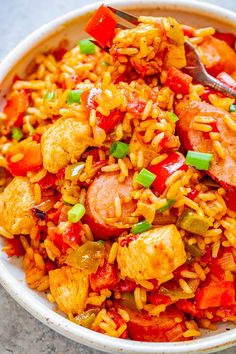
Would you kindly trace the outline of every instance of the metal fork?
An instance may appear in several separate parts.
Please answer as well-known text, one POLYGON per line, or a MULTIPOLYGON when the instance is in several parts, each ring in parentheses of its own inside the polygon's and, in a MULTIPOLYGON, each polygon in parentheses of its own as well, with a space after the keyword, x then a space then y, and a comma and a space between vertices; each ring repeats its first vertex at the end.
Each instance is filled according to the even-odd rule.
MULTIPOLYGON (((193 44, 186 40, 184 44, 185 44, 187 64, 188 65, 184 67, 184 71, 188 73, 197 82, 204 85, 209 87, 222 94, 229 97, 236 98, 236 91, 221 82, 209 74, 207 72, 201 60, 198 52, 193 44)), ((109 6, 107 7, 119 17, 124 20, 131 24, 135 25, 135 26, 139 24, 138 17, 135 16, 114 8, 109 6)), ((96 45, 107 52, 110 52, 108 47, 103 48, 95 41, 92 42, 96 45)), ((129 28, 122 24, 118 24, 117 27, 123 29, 127 29, 129 28)))

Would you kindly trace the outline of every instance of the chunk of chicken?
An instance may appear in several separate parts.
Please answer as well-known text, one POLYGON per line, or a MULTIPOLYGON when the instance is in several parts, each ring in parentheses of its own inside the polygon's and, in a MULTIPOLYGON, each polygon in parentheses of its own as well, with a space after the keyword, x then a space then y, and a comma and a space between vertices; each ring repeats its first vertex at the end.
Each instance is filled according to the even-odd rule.
POLYGON ((52 173, 57 173, 60 169, 64 167, 73 159, 78 159, 90 144, 92 146, 91 129, 88 123, 85 119, 77 118, 60 118, 52 125, 49 128, 42 136, 41 143, 41 147, 43 158, 43 164, 45 169, 52 173))
POLYGON ((30 183, 26 177, 15 177, 0 196, 0 226, 4 227, 7 231, 13 234, 29 234, 31 230, 35 223, 35 221, 31 211, 35 204, 34 197, 33 187, 30 183))
POLYGON ((85 308, 88 292, 89 283, 88 276, 84 271, 74 268, 75 267, 64 266, 64 267, 50 271, 49 274, 50 291, 60 309, 67 314, 78 314, 84 310, 85 308))
POLYGON ((130 242, 126 246, 122 240, 126 239, 122 237, 119 241, 118 254, 117 256, 118 264, 122 277, 128 277, 132 279, 151 279, 155 278, 162 282, 169 277, 174 270, 183 264, 186 260, 186 255, 183 242, 180 234, 175 225, 168 225, 162 227, 150 230, 139 235, 138 238, 130 242))

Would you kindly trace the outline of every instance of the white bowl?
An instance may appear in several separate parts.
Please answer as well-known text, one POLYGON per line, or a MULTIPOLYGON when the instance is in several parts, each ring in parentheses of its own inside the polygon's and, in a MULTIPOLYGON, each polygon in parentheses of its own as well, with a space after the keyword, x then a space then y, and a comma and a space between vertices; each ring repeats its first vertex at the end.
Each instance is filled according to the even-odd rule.
MULTIPOLYGON (((171 354, 178 353, 207 353, 221 350, 236 344, 236 329, 232 325, 222 324, 216 332, 204 333, 203 337, 188 342, 168 343, 149 343, 118 339, 106 336, 76 325, 54 311, 47 299, 40 294, 28 288, 24 280, 24 274, 20 265, 20 261, 16 259, 8 259, 4 253, 0 251, 0 282, 13 298, 30 313, 46 325, 72 340, 103 351, 117 353, 123 352, 128 353, 167 353, 171 354), (231 327, 230 331, 225 329, 231 327)), ((67 38, 72 46, 85 35, 82 30, 90 15, 100 4, 94 3, 69 13, 45 25, 33 33, 18 45, 3 61, 0 66, 0 108, 4 103, 4 96, 8 90, 15 74, 23 75, 27 66, 37 54, 57 46, 61 39, 67 38)), ((164 0, 160 1, 144 0, 122 0, 109 1, 112 6, 129 10, 134 14, 159 15, 170 15, 187 24, 198 26, 212 26, 225 31, 236 32, 236 14, 219 7, 192 0, 164 0)), ((0 246, 3 246, 3 240, 0 238, 0 246)))

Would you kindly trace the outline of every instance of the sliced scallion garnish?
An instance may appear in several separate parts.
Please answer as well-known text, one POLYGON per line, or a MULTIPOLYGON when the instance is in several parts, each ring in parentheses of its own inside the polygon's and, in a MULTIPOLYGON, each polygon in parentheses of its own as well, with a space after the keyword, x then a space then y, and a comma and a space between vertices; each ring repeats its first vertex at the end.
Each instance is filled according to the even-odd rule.
POLYGON ((135 234, 139 234, 149 230, 152 228, 152 224, 148 222, 145 220, 142 221, 134 225, 132 229, 132 233, 135 234))
POLYGON ((119 141, 115 142, 114 141, 110 147, 110 155, 117 158, 121 158, 126 157, 129 151, 129 145, 123 142, 119 141))
POLYGON ((68 91, 67 98, 67 104, 70 105, 74 103, 77 103, 81 104, 81 100, 80 96, 83 91, 84 90, 79 89, 77 90, 72 90, 68 91))
POLYGON ((186 164, 190 166, 192 166, 199 170, 208 170, 210 166, 210 162, 212 161, 213 155, 214 154, 198 152, 194 151, 188 151, 186 158, 186 164))
POLYGON ((78 44, 80 49, 80 53, 83 54, 94 54, 96 51, 96 47, 94 43, 92 43, 90 39, 83 39, 85 40, 80 40, 78 44))
POLYGON ((76 223, 80 221, 80 220, 84 215, 86 211, 84 205, 80 204, 75 204, 68 212, 68 221, 72 223, 76 223))
POLYGON ((136 182, 137 182, 146 188, 149 188, 156 178, 156 175, 144 168, 143 168, 137 176, 136 178, 136 182))

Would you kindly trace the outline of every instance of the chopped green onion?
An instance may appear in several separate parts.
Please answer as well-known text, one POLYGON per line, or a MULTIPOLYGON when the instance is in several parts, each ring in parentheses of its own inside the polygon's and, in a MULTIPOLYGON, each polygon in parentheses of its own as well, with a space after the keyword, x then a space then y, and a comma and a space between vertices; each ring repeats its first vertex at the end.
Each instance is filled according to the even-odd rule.
POLYGON ((175 203, 175 199, 172 199, 168 200, 166 204, 162 207, 157 210, 162 213, 167 210, 175 203))
POLYGON ((84 215, 86 211, 84 205, 80 204, 75 204, 68 212, 68 218, 69 222, 74 223, 76 223, 80 221, 80 220, 84 215))
POLYGON ((192 151, 188 151, 186 158, 186 164, 190 166, 192 166, 199 170, 208 170, 210 166, 210 162, 212 161, 213 155, 213 154, 208 153, 204 153, 192 151))
POLYGON ((81 103, 81 99, 80 96, 83 91, 84 90, 79 89, 77 90, 72 90, 68 91, 67 98, 67 104, 70 105, 74 103, 79 103, 79 104, 81 103))
POLYGON ((79 40, 78 46, 79 44, 80 52, 80 53, 85 54, 94 54, 96 51, 96 47, 94 43, 92 43, 90 39, 85 39, 80 41, 79 40))
POLYGON ((236 112, 236 104, 230 104, 229 108, 229 112, 236 112))
POLYGON ((142 221, 134 225, 132 231, 133 234, 139 234, 149 230, 152 228, 152 224, 148 222, 145 220, 143 221, 142 221))
POLYGON ((44 96, 44 100, 53 100, 57 97, 56 96, 55 92, 47 92, 44 96))
POLYGON ((23 134, 20 128, 16 127, 12 127, 11 131, 12 135, 12 138, 18 141, 19 141, 23 138, 23 134))
POLYGON ((125 157, 128 154, 129 150, 129 145, 123 142, 117 141, 118 142, 113 142, 111 146, 110 147, 110 155, 117 158, 121 158, 125 157))
POLYGON ((107 61, 103 61, 102 60, 101 65, 106 67, 110 66, 109 63, 105 62, 107 61))
POLYGON ((105 241, 103 240, 99 240, 96 242, 100 245, 104 245, 105 243, 105 241))
POLYGON ((145 188, 149 188, 156 178, 156 175, 144 168, 143 168, 137 176, 136 178, 136 182, 137 182, 145 187, 145 188))
POLYGON ((170 121, 174 123, 178 121, 179 119, 177 115, 175 113, 171 112, 167 112, 169 117, 170 121))

